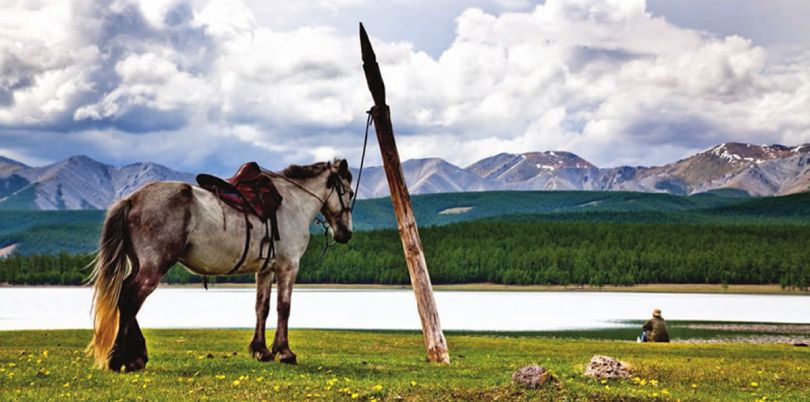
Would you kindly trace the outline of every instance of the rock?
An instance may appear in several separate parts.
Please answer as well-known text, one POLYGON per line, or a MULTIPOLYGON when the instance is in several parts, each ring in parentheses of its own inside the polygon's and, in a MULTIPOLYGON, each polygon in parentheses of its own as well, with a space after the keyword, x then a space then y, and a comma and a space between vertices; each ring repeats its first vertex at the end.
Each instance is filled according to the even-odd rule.
POLYGON ((584 375, 599 379, 622 379, 630 377, 630 371, 626 364, 607 356, 599 355, 594 355, 585 370, 584 375))
POLYGON ((536 365, 531 365, 519 369, 513 373, 512 380, 520 386, 526 388, 535 389, 539 388, 549 381, 556 381, 552 375, 543 367, 536 365))

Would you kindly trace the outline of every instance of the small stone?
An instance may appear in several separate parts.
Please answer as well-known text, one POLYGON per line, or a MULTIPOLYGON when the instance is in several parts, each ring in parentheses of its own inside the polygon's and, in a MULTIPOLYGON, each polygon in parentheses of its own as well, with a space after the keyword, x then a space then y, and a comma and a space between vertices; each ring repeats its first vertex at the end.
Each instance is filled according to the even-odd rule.
POLYGON ((586 367, 584 375, 598 379, 622 379, 630 377, 631 374, 629 369, 626 364, 607 356, 599 355, 594 355, 586 367))
POLYGON ((555 381, 552 375, 543 367, 536 365, 531 365, 519 369, 513 373, 512 380, 520 386, 524 388, 536 389, 539 388, 549 381, 555 381))

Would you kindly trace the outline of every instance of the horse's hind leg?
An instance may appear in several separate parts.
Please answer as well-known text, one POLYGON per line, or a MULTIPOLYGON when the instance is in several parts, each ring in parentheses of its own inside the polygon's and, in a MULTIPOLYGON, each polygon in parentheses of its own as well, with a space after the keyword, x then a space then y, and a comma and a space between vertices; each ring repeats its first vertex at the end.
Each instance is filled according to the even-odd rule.
POLYGON ((253 357, 260 361, 268 361, 272 359, 272 353, 267 349, 265 333, 266 325, 266 320, 268 316, 270 307, 270 299, 272 288, 273 270, 266 269, 262 272, 256 272, 256 303, 255 307, 256 311, 256 325, 254 335, 249 347, 250 352, 253 357))
POLYGON ((131 275, 124 282, 118 304, 120 314, 119 329, 109 362, 109 369, 119 371, 122 366, 128 371, 136 371, 144 369, 148 360, 145 340, 136 318, 137 313, 145 300, 156 288, 161 278, 171 265, 159 267, 149 264, 141 267, 137 274, 131 275))
POLYGON ((147 297, 156 289, 161 279, 187 248, 187 226, 190 218, 188 206, 191 200, 192 192, 191 187, 185 184, 163 183, 165 184, 146 187, 131 196, 131 209, 129 215, 129 233, 131 244, 129 255, 132 266, 132 272, 123 283, 118 301, 119 319, 119 329, 108 365, 110 369, 118 371, 123 365, 128 372, 144 369, 148 361, 145 340, 135 317, 147 297))

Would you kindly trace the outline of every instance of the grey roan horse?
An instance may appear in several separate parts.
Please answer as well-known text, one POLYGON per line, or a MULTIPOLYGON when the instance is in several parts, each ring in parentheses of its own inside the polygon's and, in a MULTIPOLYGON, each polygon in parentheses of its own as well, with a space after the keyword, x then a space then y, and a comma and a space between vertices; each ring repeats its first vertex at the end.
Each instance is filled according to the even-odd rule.
MULTIPOLYGON (((144 369, 148 360, 144 337, 135 318, 144 301, 156 288, 171 266, 180 261, 190 271, 203 275, 225 275, 232 269, 244 251, 246 224, 244 216, 226 205, 208 191, 182 182, 156 182, 148 185, 112 205, 105 220, 92 278, 94 282, 94 336, 88 348, 99 367, 119 371, 123 366, 128 372, 144 369)), ((332 228, 332 237, 339 243, 349 242, 352 234, 351 210, 347 208, 353 196, 351 189, 351 174, 344 159, 304 166, 291 165, 280 174, 268 174, 284 200, 276 215, 281 239, 275 242, 275 257, 264 271, 258 243, 251 244, 246 259, 235 274, 256 273, 256 327, 249 349, 252 356, 261 361, 273 360, 277 354, 281 362, 296 363, 296 355, 290 350, 288 340, 288 324, 291 296, 300 260, 306 249, 310 235, 310 223, 320 210, 332 228), (269 311, 273 274, 277 277, 278 297, 278 322, 272 348, 268 350, 265 339, 265 324, 269 311)), ((265 229, 257 217, 251 215, 252 239, 261 239, 265 229)))

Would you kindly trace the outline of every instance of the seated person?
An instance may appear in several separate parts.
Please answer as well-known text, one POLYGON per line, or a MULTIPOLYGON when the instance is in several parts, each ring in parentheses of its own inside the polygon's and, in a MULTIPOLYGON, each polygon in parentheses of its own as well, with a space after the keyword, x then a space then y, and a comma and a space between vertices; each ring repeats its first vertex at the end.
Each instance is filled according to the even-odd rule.
POLYGON ((641 338, 646 342, 669 342, 670 340, 667 330, 665 321, 662 317, 660 308, 653 311, 653 317, 644 324, 643 329, 645 336, 641 338))

